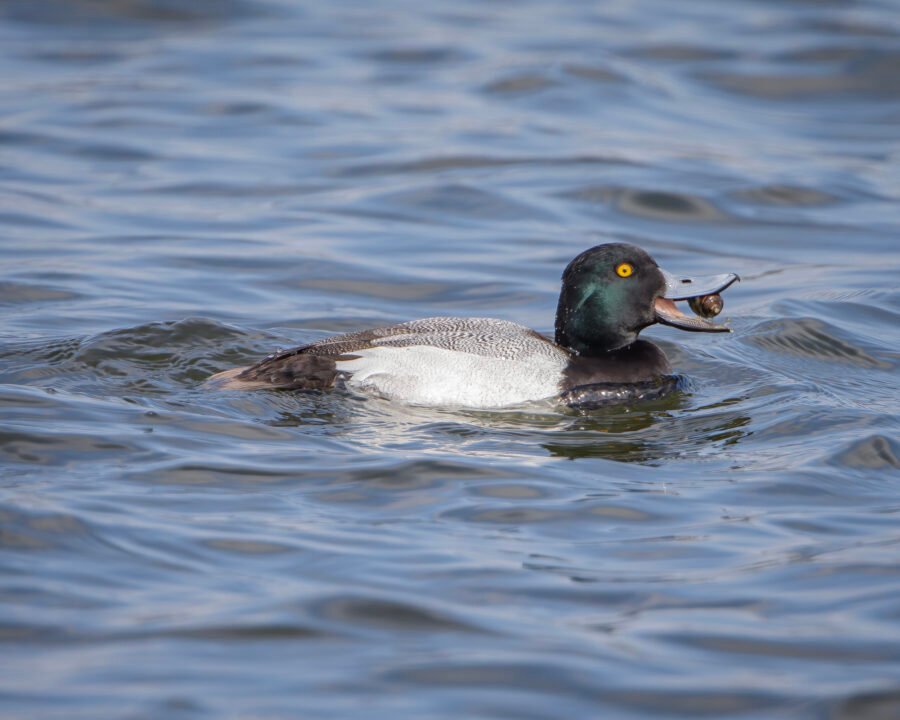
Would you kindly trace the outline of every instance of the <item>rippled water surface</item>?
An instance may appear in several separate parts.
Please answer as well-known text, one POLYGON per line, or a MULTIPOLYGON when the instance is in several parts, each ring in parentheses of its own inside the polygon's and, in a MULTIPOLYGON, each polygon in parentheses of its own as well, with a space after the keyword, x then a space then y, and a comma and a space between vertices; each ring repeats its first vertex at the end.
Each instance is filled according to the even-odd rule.
POLYGON ((25 718, 814 718, 872 720, 900 717, 900 456, 897 371, 900 340, 900 12, 895 2, 378 2, 302 3, 285 0, 6 0, 0 14, 0 716, 25 718), (561 269, 578 251, 608 239, 638 243, 677 273, 738 272, 744 280, 725 294, 729 336, 650 329, 685 379, 683 391, 662 400, 577 414, 543 407, 493 413, 413 408, 348 393, 213 392, 202 383, 210 374, 324 335, 437 314, 495 316, 550 331, 561 269))

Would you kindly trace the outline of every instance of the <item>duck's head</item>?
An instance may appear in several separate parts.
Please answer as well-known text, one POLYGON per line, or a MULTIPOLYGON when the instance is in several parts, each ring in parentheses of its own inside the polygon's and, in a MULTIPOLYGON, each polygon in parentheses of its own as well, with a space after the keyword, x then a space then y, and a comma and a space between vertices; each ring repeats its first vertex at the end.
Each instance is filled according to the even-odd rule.
POLYGON ((677 277, 661 270, 651 256, 639 247, 623 243, 610 243, 594 247, 578 255, 567 267, 562 276, 562 286, 556 318, 556 343, 581 355, 598 355, 625 347, 634 342, 642 329, 657 322, 690 331, 703 332, 729 332, 728 328, 697 316, 685 315, 676 307, 674 301, 720 293, 740 278, 732 273, 694 279, 677 277))

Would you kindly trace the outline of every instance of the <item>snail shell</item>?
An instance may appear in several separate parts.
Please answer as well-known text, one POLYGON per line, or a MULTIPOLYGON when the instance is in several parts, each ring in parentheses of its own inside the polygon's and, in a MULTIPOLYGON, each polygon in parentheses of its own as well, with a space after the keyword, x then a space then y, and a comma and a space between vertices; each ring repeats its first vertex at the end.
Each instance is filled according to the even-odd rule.
POLYGON ((720 294, 712 294, 699 297, 690 298, 688 303, 692 311, 704 318, 711 318, 720 314, 724 307, 724 303, 720 294))

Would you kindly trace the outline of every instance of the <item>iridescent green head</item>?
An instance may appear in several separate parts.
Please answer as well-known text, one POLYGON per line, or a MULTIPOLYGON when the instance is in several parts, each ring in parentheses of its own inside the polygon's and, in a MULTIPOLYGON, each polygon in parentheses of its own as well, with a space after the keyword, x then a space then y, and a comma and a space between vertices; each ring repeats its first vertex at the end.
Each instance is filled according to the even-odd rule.
POLYGON ((641 330, 650 325, 659 322, 686 330, 709 332, 728 332, 727 328, 697 317, 688 317, 676 309, 673 300, 682 299, 720 292, 738 279, 733 273, 697 280, 676 278, 661 270, 651 256, 639 247, 624 243, 611 243, 594 247, 578 255, 567 267, 563 274, 555 328, 555 342, 580 355, 599 355, 628 346, 636 340, 641 330))
POLYGON ((582 355, 595 355, 624 347, 634 342, 641 330, 656 321, 653 301, 665 291, 665 280, 653 259, 643 249, 622 242, 595 246, 579 255, 565 268, 556 319, 556 343, 582 355))

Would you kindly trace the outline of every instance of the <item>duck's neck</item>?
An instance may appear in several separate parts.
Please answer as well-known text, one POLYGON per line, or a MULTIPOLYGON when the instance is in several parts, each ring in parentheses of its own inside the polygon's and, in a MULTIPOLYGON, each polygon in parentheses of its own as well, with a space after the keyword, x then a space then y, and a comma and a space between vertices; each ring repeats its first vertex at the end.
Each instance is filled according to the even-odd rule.
POLYGON ((613 351, 597 356, 579 356, 572 359, 564 372, 564 387, 569 388, 585 385, 609 383, 616 384, 625 384, 649 381, 672 372, 671 367, 663 351, 653 343, 643 340, 638 340, 625 348, 613 351))

